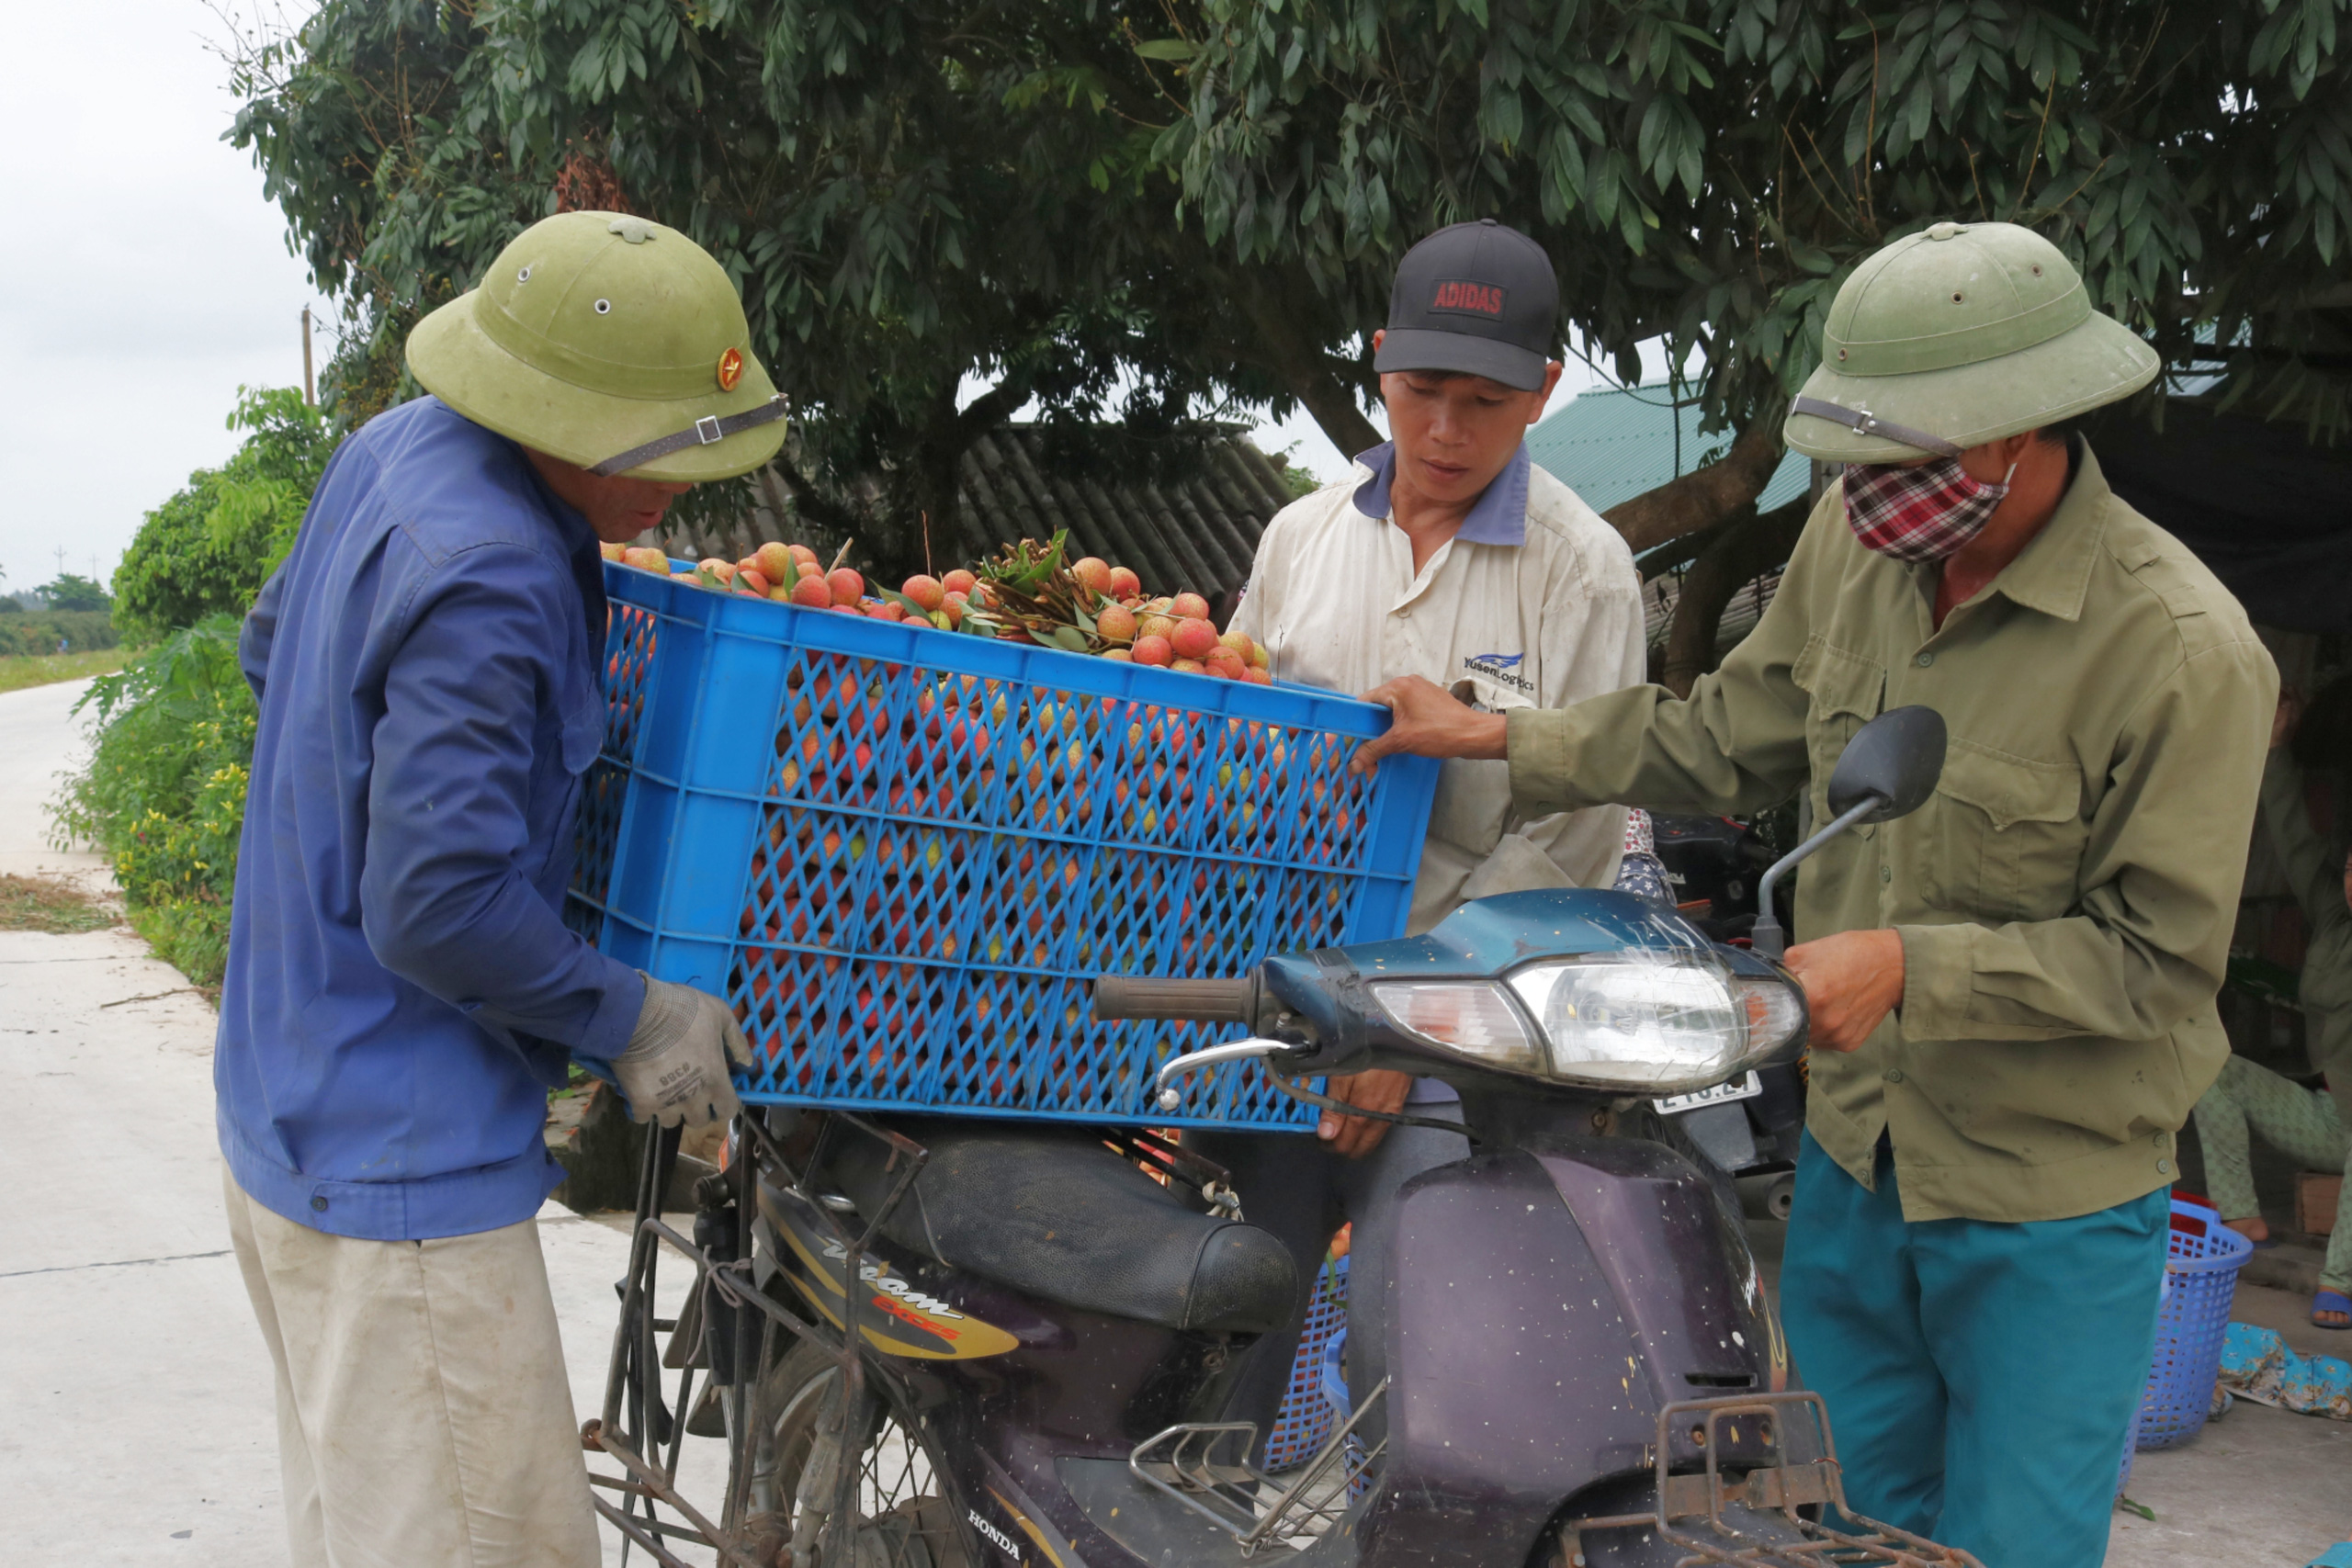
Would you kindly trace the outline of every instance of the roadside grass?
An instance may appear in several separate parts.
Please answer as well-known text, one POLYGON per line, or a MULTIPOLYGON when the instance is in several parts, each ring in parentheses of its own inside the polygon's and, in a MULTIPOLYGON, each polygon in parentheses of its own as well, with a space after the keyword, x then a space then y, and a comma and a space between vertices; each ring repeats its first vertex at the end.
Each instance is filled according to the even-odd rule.
POLYGON ((119 671, 128 654, 123 649, 113 649, 64 654, 0 656, 0 694, 119 671))
POLYGON ((0 873, 0 930, 37 931, 51 934, 74 934, 109 928, 117 923, 118 916, 100 900, 63 881, 49 877, 29 877, 0 873))

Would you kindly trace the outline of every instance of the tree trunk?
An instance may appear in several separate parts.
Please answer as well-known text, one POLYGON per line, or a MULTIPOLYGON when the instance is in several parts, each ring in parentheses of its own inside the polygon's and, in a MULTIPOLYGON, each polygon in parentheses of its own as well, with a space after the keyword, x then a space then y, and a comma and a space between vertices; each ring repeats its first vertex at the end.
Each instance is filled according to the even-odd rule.
POLYGON ((1299 329, 1300 315, 1293 301, 1280 297, 1254 273, 1229 273, 1226 276, 1255 333, 1254 352, 1243 351, 1273 372, 1342 455, 1351 456, 1380 444, 1384 437, 1363 412, 1346 364, 1325 354, 1299 329))
POLYGON ((1679 697, 1688 697, 1697 676, 1716 667, 1716 633, 1730 599, 1745 585, 1786 562, 1810 513, 1810 502, 1802 496, 1759 517, 1747 502, 1748 516, 1735 521, 1703 550, 1683 580, 1666 646, 1662 682, 1679 697))
POLYGON ((1609 509, 1602 516, 1617 529, 1637 555, 1664 542, 1729 519, 1741 506, 1749 506, 1770 480, 1785 452, 1780 434, 1783 410, 1776 403, 1758 411, 1720 458, 1609 509))

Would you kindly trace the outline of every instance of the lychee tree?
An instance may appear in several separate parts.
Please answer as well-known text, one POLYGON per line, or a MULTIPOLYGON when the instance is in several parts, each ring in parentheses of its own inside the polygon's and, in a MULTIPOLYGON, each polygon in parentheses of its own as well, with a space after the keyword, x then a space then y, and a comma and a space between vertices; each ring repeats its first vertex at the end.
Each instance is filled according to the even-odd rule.
MULTIPOLYGON (((1163 134, 1155 152, 1183 173, 1186 214, 1242 265, 1303 265, 1341 320, 1337 356, 1380 323, 1394 261, 1422 232, 1460 219, 1496 216, 1539 237, 1563 276, 1563 333, 1636 381, 1643 341, 1663 337, 1669 364, 1698 366, 1690 392, 1726 443, 1718 462, 1610 513, 1638 551, 1706 530, 1719 566, 1784 554, 1793 518, 1756 520, 1748 505, 1778 464, 1782 404, 1815 367, 1825 310, 1853 264, 1889 240, 1942 219, 2005 220, 2035 226, 2077 261, 2098 307, 2148 335, 2176 372, 2222 372, 2224 402, 2332 438, 2352 427, 2352 290, 2342 281, 2352 240, 2352 0, 1928 0, 1871 6, 1828 0, 1209 0, 1143 46, 1190 109, 1163 134)), ((1711 630, 1722 604, 1685 600, 1711 630)), ((1690 559, 1688 546, 1667 548, 1650 565, 1690 559)))

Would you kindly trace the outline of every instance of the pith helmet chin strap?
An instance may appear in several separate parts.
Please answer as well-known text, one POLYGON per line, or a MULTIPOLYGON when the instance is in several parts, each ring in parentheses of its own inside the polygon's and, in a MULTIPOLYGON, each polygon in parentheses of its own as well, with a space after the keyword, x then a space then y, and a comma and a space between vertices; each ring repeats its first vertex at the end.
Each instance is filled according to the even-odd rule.
POLYGON ((1961 457, 1963 450, 1940 437, 1878 418, 1865 410, 1853 410, 1816 398, 1798 396, 1792 404, 1792 412, 1821 418, 1851 429, 1861 434, 1879 436, 1909 446, 1951 457, 1961 457))
POLYGON ((684 429, 628 450, 592 466, 589 471, 604 478, 618 474, 690 446, 712 445, 740 432, 758 427, 785 417, 787 400, 779 392, 766 402, 744 412, 727 416, 705 416, 684 429))

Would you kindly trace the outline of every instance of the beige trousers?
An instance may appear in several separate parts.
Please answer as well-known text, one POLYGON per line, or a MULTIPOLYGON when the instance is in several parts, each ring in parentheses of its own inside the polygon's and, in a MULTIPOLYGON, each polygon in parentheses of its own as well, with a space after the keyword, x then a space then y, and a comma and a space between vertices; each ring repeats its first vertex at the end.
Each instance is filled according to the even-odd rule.
POLYGON ((549 1288, 534 1220, 476 1235, 414 1242, 368 1241, 326 1235, 288 1220, 250 1199, 224 1171, 225 1200, 234 1249, 275 1366, 281 1465, 293 1568, 597 1568, 602 1555, 549 1288))

